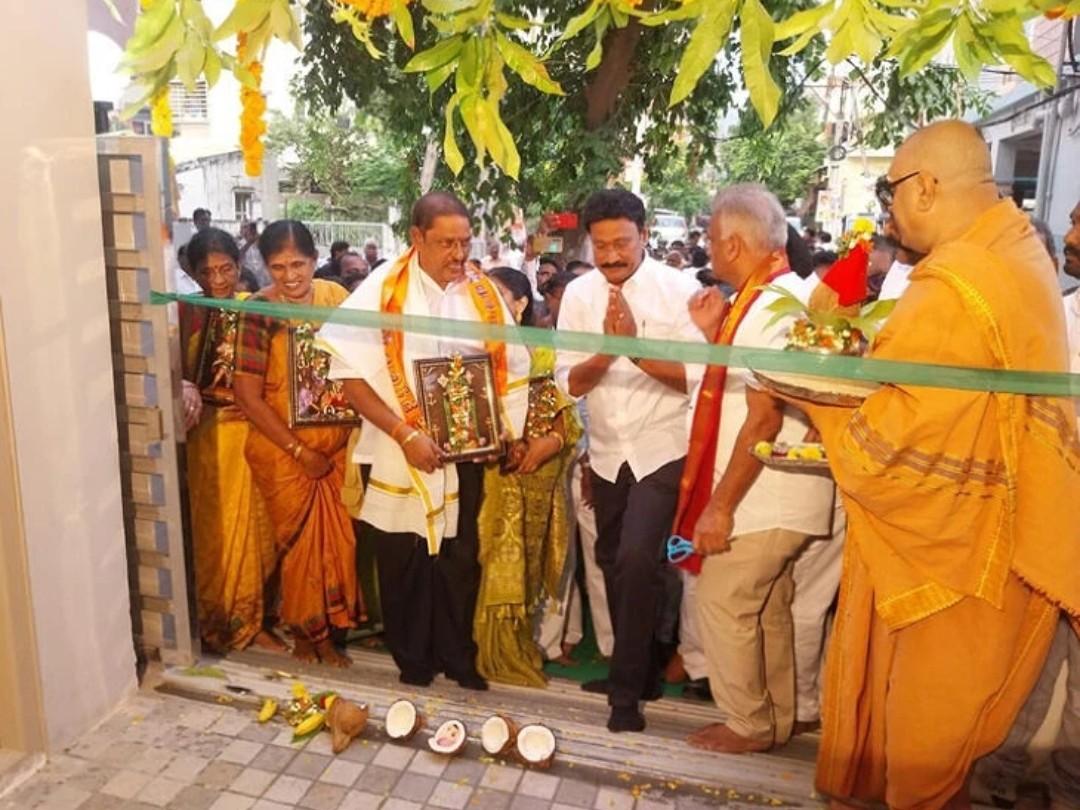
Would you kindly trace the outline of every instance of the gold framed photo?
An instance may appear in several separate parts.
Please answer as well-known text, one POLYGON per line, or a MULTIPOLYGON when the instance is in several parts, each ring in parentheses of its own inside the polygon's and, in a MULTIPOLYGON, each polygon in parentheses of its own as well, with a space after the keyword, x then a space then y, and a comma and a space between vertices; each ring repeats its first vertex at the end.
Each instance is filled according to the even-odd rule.
POLYGON ((197 386, 204 402, 219 407, 235 405, 233 386, 239 316, 239 312, 224 310, 211 310, 204 322, 194 382, 197 386))
POLYGON ((457 462, 483 456, 497 455, 502 452, 501 425, 490 355, 478 354, 418 360, 414 362, 418 396, 427 428, 433 440, 446 454, 446 461, 457 462))
POLYGON ((330 355, 314 346, 314 337, 318 326, 308 323, 288 327, 289 377, 289 427, 294 428, 317 426, 353 427, 360 425, 362 420, 346 399, 341 380, 329 380, 330 355))

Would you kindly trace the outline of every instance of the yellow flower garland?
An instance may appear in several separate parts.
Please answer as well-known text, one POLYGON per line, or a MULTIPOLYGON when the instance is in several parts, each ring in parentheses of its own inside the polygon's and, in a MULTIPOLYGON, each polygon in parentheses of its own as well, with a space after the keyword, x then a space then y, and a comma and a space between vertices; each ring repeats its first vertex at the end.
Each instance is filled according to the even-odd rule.
POLYGON ((242 84, 240 93, 242 106, 240 140, 247 175, 253 177, 261 176, 265 148, 262 138, 266 130, 264 116, 266 109, 266 100, 260 89, 261 85, 263 68, 260 62, 255 60, 245 64, 247 56, 247 34, 242 32, 237 35, 237 60, 250 71, 255 81, 255 89, 242 84))
MULTIPOLYGON (((389 15, 393 4, 393 0, 342 0, 345 4, 353 7, 362 13, 369 19, 373 19, 389 15)), ((408 5, 412 0, 404 0, 404 5, 408 5)))
POLYGON ((169 96, 169 86, 165 85, 151 100, 151 130, 154 135, 166 138, 171 138, 173 134, 173 122, 169 96))

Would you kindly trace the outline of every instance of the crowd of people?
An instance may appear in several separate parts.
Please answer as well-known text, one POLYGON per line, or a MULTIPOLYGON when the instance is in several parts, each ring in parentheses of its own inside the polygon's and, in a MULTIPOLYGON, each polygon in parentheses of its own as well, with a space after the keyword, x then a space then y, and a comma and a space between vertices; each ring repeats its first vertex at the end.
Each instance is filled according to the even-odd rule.
MULTIPOLYGON (((689 736, 690 745, 721 753, 766 752, 804 731, 822 730, 817 786, 839 805, 880 800, 896 807, 965 806, 972 767, 988 792, 1007 802, 1024 772, 1026 748, 1066 658, 1070 684, 1050 791, 1059 808, 1080 808, 1080 524, 1068 507, 1080 489, 1077 406, 1068 398, 886 383, 856 408, 782 396, 744 370, 606 351, 584 352, 354 326, 345 317, 320 323, 185 305, 181 313, 188 471, 200 626, 205 643, 219 650, 258 645, 333 666, 349 666, 341 635, 377 606, 401 682, 423 688, 441 673, 466 689, 483 690, 493 681, 542 687, 544 659, 569 662, 587 604, 608 675, 581 688, 607 696, 611 733, 645 729, 644 707, 672 680, 716 704, 717 719, 689 736), (459 460, 433 439, 413 369, 418 360, 487 355, 504 436, 502 451, 459 460), (752 451, 760 442, 822 441, 831 475, 765 467, 752 451), (360 585, 359 550, 373 556, 378 585, 360 585), (688 543, 688 553, 668 557, 669 539, 688 543)), ((323 268, 308 228, 288 219, 236 239, 206 224, 186 247, 186 262, 206 297, 242 297, 241 274, 253 249, 266 275, 249 300, 507 326, 539 326, 602 336, 784 349, 786 326, 769 308, 786 289, 806 301, 835 259, 821 234, 797 234, 775 196, 762 186, 740 183, 716 194, 707 231, 653 254, 642 200, 621 188, 595 191, 580 212, 593 263, 567 263, 527 246, 517 257, 493 243, 484 259, 471 260, 473 222, 468 208, 449 192, 429 192, 411 210, 408 251, 389 261, 336 244, 323 268)), ((943 121, 911 135, 876 188, 886 219, 871 251, 867 297, 898 300, 868 353, 873 358, 989 369, 1080 372, 1080 290, 1061 300, 1054 246, 1010 200, 1000 200, 984 143, 969 125, 943 121)), ((1080 204, 1065 241, 1065 271, 1080 279, 1080 204)))

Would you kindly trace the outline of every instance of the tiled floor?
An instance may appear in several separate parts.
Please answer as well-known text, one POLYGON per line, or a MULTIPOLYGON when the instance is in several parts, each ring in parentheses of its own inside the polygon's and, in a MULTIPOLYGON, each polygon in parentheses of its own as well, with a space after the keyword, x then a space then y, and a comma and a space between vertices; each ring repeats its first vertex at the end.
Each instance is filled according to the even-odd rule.
POLYGON ((720 804, 742 804, 702 792, 656 791, 629 773, 612 774, 557 762, 550 772, 531 771, 472 753, 448 759, 427 751, 422 734, 407 745, 391 744, 374 726, 336 758, 329 749, 329 735, 323 734, 303 745, 290 744, 291 731, 281 723, 257 724, 253 712, 145 691, 124 705, 112 718, 52 760, 32 778, 0 800, 0 810, 284 810, 291 807, 312 810, 418 810, 424 806, 449 810, 699 810, 720 804))

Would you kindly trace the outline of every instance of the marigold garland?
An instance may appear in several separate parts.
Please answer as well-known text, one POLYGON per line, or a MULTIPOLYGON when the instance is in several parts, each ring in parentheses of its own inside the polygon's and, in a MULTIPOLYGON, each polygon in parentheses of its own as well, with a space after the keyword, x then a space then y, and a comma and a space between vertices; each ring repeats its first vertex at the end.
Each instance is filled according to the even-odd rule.
MULTIPOLYGON (((354 7, 369 19, 374 19, 390 15, 393 4, 393 0, 341 0, 347 5, 354 7)), ((408 6, 411 0, 404 0, 404 5, 408 6)))
POLYGON ((173 135, 173 121, 170 103, 169 88, 167 84, 151 99, 151 130, 154 135, 170 139, 173 135))
POLYGON ((247 176, 256 177, 261 175, 265 148, 262 138, 267 129, 264 117, 266 109, 266 100, 260 89, 263 67, 257 59, 245 64, 247 53, 247 34, 241 31, 237 38, 237 61, 246 67, 254 78, 255 88, 241 85, 240 95, 242 104, 240 140, 247 176))

